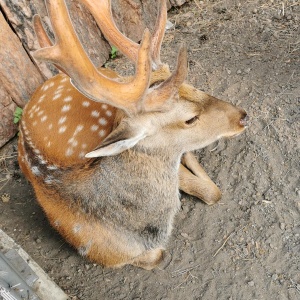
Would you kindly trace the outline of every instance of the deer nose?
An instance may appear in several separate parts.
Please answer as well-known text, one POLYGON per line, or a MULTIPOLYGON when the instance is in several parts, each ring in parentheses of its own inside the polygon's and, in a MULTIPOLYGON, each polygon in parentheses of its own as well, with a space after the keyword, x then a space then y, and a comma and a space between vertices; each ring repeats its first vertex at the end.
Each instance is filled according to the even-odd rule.
POLYGON ((245 126, 245 127, 248 126, 248 122, 250 118, 249 117, 245 112, 243 116, 240 120, 240 125, 245 126))

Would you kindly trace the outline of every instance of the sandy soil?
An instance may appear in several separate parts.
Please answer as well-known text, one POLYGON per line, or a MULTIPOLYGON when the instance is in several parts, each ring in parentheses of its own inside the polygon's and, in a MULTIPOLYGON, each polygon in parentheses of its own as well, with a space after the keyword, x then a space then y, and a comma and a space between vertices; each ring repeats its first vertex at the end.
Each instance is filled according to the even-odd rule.
MULTIPOLYGON (((160 299, 245 300, 264 299, 293 300, 300 299, 300 240, 299 137, 300 71, 300 6, 298 0, 202 1, 194 0, 177 10, 169 11, 169 19, 176 27, 167 32, 162 52, 163 60, 174 66, 178 44, 183 41, 189 46, 189 82, 208 93, 244 107, 251 117, 251 124, 246 133, 234 139, 224 140, 196 153, 205 168, 224 193, 221 202, 211 207, 186 195, 182 194, 182 209, 176 218, 174 230, 168 246, 163 268, 147 271, 129 266, 122 269, 104 269, 87 261, 76 253, 49 225, 43 213, 35 201, 33 191, 20 172, 16 160, 16 140, 12 142, 1 151, 0 212, 0 227, 25 249, 72 299, 98 300, 103 299, 160 299)), ((124 68, 124 58, 119 58, 108 64, 124 68)))

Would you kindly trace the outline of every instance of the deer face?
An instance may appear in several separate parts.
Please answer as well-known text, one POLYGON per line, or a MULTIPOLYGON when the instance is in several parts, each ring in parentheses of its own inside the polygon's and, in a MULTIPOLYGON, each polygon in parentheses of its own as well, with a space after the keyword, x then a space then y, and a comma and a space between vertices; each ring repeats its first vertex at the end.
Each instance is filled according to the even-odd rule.
MULTIPOLYGON (((244 110, 224 101, 218 99, 196 90, 192 89, 194 93, 188 99, 181 97, 175 97, 167 102, 167 106, 171 108, 166 111, 146 113, 135 116, 124 116, 118 126, 103 142, 96 150, 87 154, 87 157, 95 157, 100 156, 115 155, 136 145, 149 149, 155 149, 172 148, 177 154, 202 148, 223 137, 228 137, 235 136, 243 132, 247 125, 248 116, 244 110)), ((183 92, 187 89, 192 88, 184 83, 181 88, 183 92)))

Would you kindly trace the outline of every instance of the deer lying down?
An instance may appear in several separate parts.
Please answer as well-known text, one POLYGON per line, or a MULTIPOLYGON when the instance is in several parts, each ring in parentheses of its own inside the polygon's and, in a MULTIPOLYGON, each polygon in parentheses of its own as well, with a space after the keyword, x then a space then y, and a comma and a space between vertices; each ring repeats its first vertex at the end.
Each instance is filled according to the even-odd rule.
POLYGON ((180 48, 175 70, 171 74, 168 67, 160 62, 160 48, 164 33, 167 12, 165 0, 159 1, 159 12, 153 36, 146 29, 140 46, 125 37, 118 30, 111 16, 109 0, 80 0, 88 7, 107 39, 136 64, 136 75, 128 78, 121 77, 111 70, 95 68, 84 51, 74 31, 63 0, 46 0, 57 44, 53 45, 43 29, 39 18, 35 16, 35 28, 42 48, 34 53, 36 58, 52 62, 64 72, 44 83, 35 93, 24 110, 20 128, 19 151, 19 162, 23 172, 33 185, 38 200, 53 227, 84 256, 106 267, 119 267, 129 264, 151 270, 161 261, 165 247, 171 232, 174 217, 180 206, 179 189, 200 198, 209 205, 219 200, 220 191, 189 152, 204 147, 221 138, 235 136, 244 131, 248 118, 244 110, 233 105, 205 94, 184 82, 187 74, 187 52, 184 46, 180 48))

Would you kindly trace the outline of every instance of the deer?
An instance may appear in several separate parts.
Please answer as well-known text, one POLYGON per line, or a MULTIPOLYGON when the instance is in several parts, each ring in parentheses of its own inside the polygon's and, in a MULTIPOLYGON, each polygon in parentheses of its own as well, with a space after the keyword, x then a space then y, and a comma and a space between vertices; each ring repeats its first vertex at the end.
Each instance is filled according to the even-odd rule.
POLYGON ((94 66, 82 46, 75 32, 64 0, 45 0, 55 36, 55 43, 48 37, 39 16, 34 16, 34 26, 41 48, 33 53, 36 59, 52 63, 60 69, 60 73, 44 82, 36 91, 24 109, 20 127, 18 147, 18 161, 22 171, 33 187, 38 202, 53 227, 84 257, 104 267, 118 268, 130 264, 150 271, 161 263, 172 229, 175 215, 181 207, 179 190, 203 200, 208 206, 216 203, 221 197, 221 191, 206 173, 192 152, 223 138, 236 136, 242 133, 248 125, 248 116, 244 109, 209 95, 187 83, 187 49, 185 45, 180 45, 175 69, 171 72, 168 65, 161 62, 160 53, 167 17, 166 0, 158 0, 158 13, 153 32, 145 29, 140 45, 129 39, 117 28, 112 16, 110 0, 79 0, 91 13, 106 39, 135 64, 135 75, 123 77, 112 70, 94 66))

